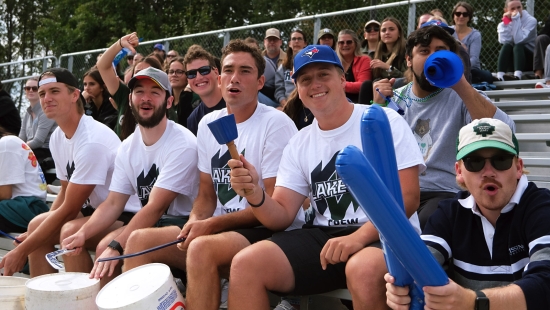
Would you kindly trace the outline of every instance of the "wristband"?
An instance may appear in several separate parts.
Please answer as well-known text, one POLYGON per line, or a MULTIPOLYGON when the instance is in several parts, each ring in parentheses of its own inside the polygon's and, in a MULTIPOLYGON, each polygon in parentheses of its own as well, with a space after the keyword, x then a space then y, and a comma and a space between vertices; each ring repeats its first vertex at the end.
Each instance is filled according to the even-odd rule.
POLYGON ((490 306, 490 301, 482 291, 475 291, 476 295, 475 306, 475 310, 489 310, 490 306))
POLYGON ((383 107, 387 107, 387 101, 386 101, 383 103, 382 104, 374 102, 372 99, 370 102, 371 105, 377 105, 383 107))
POLYGON ((119 40, 119 44, 121 48, 124 48, 121 43, 121 37, 119 40))
POLYGON ((119 242, 115 241, 117 240, 112 240, 108 246, 108 247, 117 251, 122 255, 123 253, 123 249, 119 242))
POLYGON ((260 203, 258 204, 254 204, 250 203, 247 199, 248 204, 252 207, 256 207, 255 208, 262 206, 265 200, 265 192, 266 191, 262 190, 262 199, 260 203))

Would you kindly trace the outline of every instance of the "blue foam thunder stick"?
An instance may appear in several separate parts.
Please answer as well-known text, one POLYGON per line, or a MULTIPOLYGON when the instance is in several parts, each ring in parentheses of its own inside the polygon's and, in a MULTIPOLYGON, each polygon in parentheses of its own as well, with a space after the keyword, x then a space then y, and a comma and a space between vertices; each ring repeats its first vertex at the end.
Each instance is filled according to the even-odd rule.
POLYGON ((430 286, 442 286, 448 284, 448 277, 409 222, 402 209, 392 196, 390 192, 359 148, 352 146, 347 146, 338 155, 336 161, 336 170, 360 206, 366 213, 387 244, 391 247, 392 251, 412 277, 419 287, 430 286))
MULTIPOLYGON (((230 153, 232 159, 240 160, 240 156, 236 147, 234 140, 238 138, 238 132, 235 118, 234 114, 229 114, 207 124, 209 128, 216 140, 220 144, 226 144, 230 153)), ((246 194, 250 194, 252 191, 244 189, 246 194)))
MULTIPOLYGON (((398 204, 401 210, 405 210, 399 179, 394 147, 388 117, 382 108, 376 105, 373 105, 363 113, 361 121, 361 137, 363 152, 365 156, 376 170, 383 182, 398 204)), ((385 240, 381 237, 381 241, 388 270, 395 279, 395 284, 399 286, 409 286, 411 298, 411 310, 421 310, 424 306, 424 295, 421 289, 415 286, 413 279, 396 257, 385 240)))

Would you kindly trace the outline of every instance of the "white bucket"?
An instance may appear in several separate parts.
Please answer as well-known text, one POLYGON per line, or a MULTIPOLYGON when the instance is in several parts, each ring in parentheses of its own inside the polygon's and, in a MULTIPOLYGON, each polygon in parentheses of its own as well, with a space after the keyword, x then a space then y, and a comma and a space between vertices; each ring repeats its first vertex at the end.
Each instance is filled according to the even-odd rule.
POLYGON ((26 278, 16 277, 0 276, 0 309, 5 310, 25 310, 25 283, 30 279, 26 278))
POLYGON ((185 309, 184 300, 175 283, 169 267, 167 265, 158 263, 153 263, 138 267, 120 275, 103 287, 97 296, 96 301, 97 307, 102 310, 122 309, 143 310, 157 309, 158 310, 180 310, 185 309))
POLYGON ((54 310, 69 309, 97 309, 95 303, 95 299, 100 289, 100 284, 98 279, 89 279, 89 274, 85 273, 79 273, 67 272, 65 273, 49 274, 30 279, 26 285, 26 309, 30 310, 41 309, 50 309, 54 310))

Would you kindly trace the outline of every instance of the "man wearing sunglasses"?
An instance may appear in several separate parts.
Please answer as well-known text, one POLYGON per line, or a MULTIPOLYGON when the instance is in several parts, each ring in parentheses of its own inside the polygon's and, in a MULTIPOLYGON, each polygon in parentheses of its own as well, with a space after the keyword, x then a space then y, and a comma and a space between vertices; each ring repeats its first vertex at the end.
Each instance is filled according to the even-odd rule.
POLYGON ((21 126, 21 119, 18 111, 16 107, 14 102, 9 93, 2 89, 4 88, 0 79, 0 126, 1 126, 10 133, 16 135, 19 133, 21 126))
MULTIPOLYGON (((488 118, 494 118, 502 120, 515 130, 515 124, 502 110, 498 109, 484 93, 476 90, 469 84, 463 72, 455 72, 461 78, 456 84, 446 88, 439 88, 428 82, 424 73, 424 66, 427 58, 434 53, 443 50, 459 54, 459 43, 440 25, 426 25, 410 34, 406 43, 406 62, 412 73, 412 81, 403 87, 393 90, 393 80, 383 79, 374 83, 373 88, 378 88, 384 96, 393 96, 392 100, 404 110, 404 117, 413 132, 419 148, 423 154, 427 169, 420 177, 420 188, 421 192, 419 214, 421 227, 424 227, 427 220, 437 207, 439 200, 453 197, 460 189, 455 182, 454 159, 453 149, 459 130, 473 119, 488 118)), ((374 102, 385 104, 385 99, 380 96, 378 92, 374 91, 374 102)), ((444 72, 450 74, 449 69, 444 72)))
POLYGON ((48 169, 53 167, 53 159, 50 165, 44 165, 43 163, 44 159, 49 158, 51 159, 51 154, 49 147, 50 136, 57 127, 55 120, 46 117, 39 102, 38 91, 38 78, 32 78, 26 81, 24 89, 26 97, 30 104, 26 111, 19 134, 19 138, 27 143, 27 144, 33 151, 44 173, 48 169))
MULTIPOLYGON (((442 201, 423 231, 422 238, 429 249, 441 265, 449 265, 451 270, 449 284, 439 287, 423 287, 427 309, 470 309, 484 310, 493 309, 550 309, 550 231, 550 191, 527 181, 516 138, 508 125, 499 120, 484 118, 472 122, 461 129, 458 137, 455 169, 457 183, 466 190, 459 192, 455 198, 442 201)), ((393 277, 386 273, 388 305, 394 309, 404 309, 410 302, 407 288, 395 286, 393 277)))
POLYGON ((187 71, 185 73, 187 77, 188 84, 192 91, 199 96, 201 100, 198 106, 192 112, 187 119, 187 127, 196 137, 198 129, 198 124, 203 117, 211 112, 225 108, 226 104, 218 84, 219 73, 215 63, 214 57, 208 52, 201 48, 189 50, 184 59, 184 66, 187 71))

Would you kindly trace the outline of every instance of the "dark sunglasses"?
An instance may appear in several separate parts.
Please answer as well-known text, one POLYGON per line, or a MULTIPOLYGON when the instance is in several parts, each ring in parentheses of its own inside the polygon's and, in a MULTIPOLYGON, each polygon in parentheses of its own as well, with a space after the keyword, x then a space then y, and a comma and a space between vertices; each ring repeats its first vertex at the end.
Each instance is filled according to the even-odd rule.
POLYGON ((134 55, 128 55, 127 58, 129 60, 133 60, 134 59, 134 55))
POLYGON ((510 154, 500 154, 487 158, 479 156, 470 156, 463 158, 464 167, 471 172, 477 172, 481 171, 484 167, 487 160, 489 160, 491 164, 496 170, 501 171, 505 171, 511 168, 514 156, 516 155, 510 154))
POLYGON ((28 91, 33 90, 31 91, 36 92, 38 91, 38 87, 36 86, 25 86, 24 89, 26 91, 28 91))
POLYGON ((188 79, 193 79, 197 77, 197 72, 201 74, 203 76, 210 74, 210 73, 212 69, 210 66, 204 66, 197 69, 194 69, 186 71, 185 73, 188 79))
POLYGON ((178 56, 171 54, 169 54, 165 57, 169 58, 173 58, 178 56))
POLYGON ((460 17, 462 16, 466 18, 467 17, 469 17, 469 13, 467 12, 454 12, 454 14, 456 17, 460 17))
POLYGON ((379 27, 369 26, 371 27, 366 27, 365 30, 365 32, 369 33, 370 32, 379 32, 380 30, 380 28, 379 27))
POLYGON ((354 40, 348 40, 344 41, 338 41, 338 45, 352 45, 353 41, 354 40))

